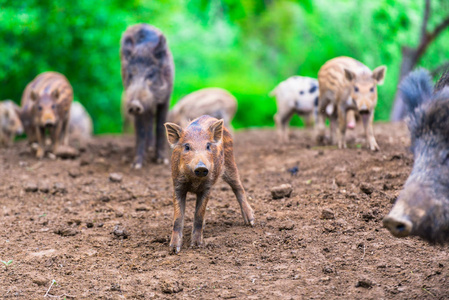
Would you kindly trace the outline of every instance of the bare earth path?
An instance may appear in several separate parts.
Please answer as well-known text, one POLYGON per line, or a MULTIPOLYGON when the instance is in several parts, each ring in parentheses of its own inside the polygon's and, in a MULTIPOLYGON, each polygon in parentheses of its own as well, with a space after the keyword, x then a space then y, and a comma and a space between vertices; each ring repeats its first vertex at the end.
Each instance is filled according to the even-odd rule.
POLYGON ((409 142, 406 126, 399 124, 376 124, 375 129, 382 152, 373 153, 352 143, 352 149, 340 150, 330 147, 314 148, 312 133, 306 130, 293 130, 291 144, 284 146, 277 145, 274 130, 252 130, 236 132, 236 159, 244 185, 256 214, 256 227, 244 227, 239 207, 231 190, 222 181, 216 185, 206 215, 205 248, 189 249, 194 205, 194 196, 188 197, 184 246, 179 256, 169 256, 168 249, 172 216, 172 187, 169 167, 151 164, 138 171, 129 170, 133 141, 132 137, 98 137, 79 158, 72 160, 35 160, 22 141, 9 150, 0 149, 0 259, 4 261, 14 260, 8 267, 0 266, 0 296, 4 299, 41 299, 55 279, 49 294, 69 299, 149 299, 153 298, 206 299, 336 299, 447 299, 449 295, 449 255, 447 246, 430 246, 417 238, 395 239, 383 228, 381 222, 409 174, 413 161, 407 149, 409 142), (271 200, 270 188, 288 182, 295 188, 290 198, 271 200), (110 182, 109 173, 122 173, 122 182, 110 182), (286 170, 298 165, 299 171, 295 177, 286 170), (325 220, 322 216, 324 209, 329 210, 325 220))

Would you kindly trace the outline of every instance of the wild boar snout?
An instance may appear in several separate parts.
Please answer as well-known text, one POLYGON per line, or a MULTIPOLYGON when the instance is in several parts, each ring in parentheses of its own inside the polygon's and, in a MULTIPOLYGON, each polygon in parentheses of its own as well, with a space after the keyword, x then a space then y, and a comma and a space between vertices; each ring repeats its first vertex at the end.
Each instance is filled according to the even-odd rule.
POLYGON ((405 237, 411 235, 416 235, 416 230, 422 226, 423 221, 426 217, 427 213, 427 207, 433 203, 430 191, 424 185, 413 183, 406 184, 405 188, 401 193, 389 214, 383 219, 383 224, 395 237, 405 237))
POLYGON ((195 167, 194 172, 197 177, 206 177, 208 175, 209 171, 206 165, 201 161, 199 161, 199 162, 195 167))
POLYGON ((128 105, 128 112, 131 114, 133 114, 137 115, 142 114, 144 110, 142 105, 140 101, 136 99, 135 99, 131 101, 130 101, 128 105))

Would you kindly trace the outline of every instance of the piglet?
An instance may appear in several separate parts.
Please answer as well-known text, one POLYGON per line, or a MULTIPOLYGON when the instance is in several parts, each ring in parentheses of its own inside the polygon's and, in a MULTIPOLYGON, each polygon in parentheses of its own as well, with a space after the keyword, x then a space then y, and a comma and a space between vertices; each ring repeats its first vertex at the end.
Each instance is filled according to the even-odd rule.
POLYGON ((253 211, 248 202, 235 162, 233 152, 233 142, 230 132, 223 125, 225 121, 216 119, 207 115, 204 115, 192 121, 185 129, 173 123, 165 123, 168 141, 173 150, 171 159, 172 177, 174 188, 174 220, 170 248, 170 253, 178 253, 182 245, 182 235, 184 223, 186 196, 189 191, 197 195, 191 246, 201 246, 203 242, 203 236, 204 218, 211 188, 217 181, 220 176, 230 185, 239 203, 245 224, 254 225, 254 216, 253 211))

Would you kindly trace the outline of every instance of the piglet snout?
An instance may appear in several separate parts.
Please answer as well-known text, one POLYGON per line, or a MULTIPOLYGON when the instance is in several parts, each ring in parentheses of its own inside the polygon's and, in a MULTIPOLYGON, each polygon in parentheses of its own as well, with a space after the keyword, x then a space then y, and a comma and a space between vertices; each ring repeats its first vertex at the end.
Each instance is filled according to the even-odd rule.
POLYGON ((208 169, 204 163, 200 161, 196 166, 194 171, 195 175, 199 177, 203 177, 207 176, 209 171, 208 169))

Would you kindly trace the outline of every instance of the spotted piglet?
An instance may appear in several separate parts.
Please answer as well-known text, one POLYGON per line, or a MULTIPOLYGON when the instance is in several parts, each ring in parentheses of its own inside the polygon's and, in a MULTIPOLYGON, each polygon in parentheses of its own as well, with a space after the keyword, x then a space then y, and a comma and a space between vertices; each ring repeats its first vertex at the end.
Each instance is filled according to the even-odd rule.
POLYGON ((278 84, 269 95, 276 98, 278 110, 274 117, 279 138, 281 142, 288 142, 288 125, 293 115, 297 114, 304 117, 307 126, 313 126, 314 122, 315 122, 316 110, 319 95, 318 82, 316 79, 302 76, 293 76, 278 84))

